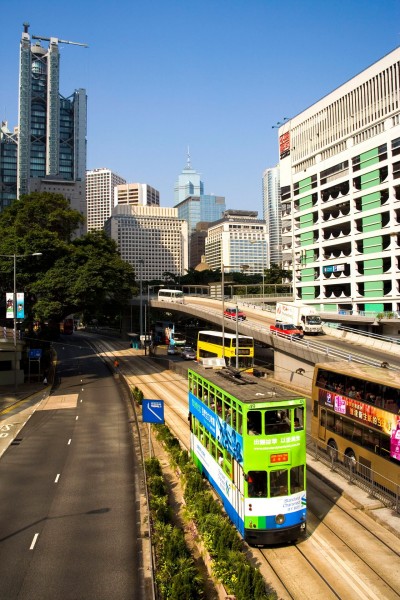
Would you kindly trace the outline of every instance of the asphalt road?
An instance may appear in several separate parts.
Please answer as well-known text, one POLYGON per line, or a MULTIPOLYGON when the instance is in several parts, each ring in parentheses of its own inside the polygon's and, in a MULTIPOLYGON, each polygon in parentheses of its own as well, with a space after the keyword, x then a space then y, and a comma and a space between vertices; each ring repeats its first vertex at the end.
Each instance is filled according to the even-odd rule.
POLYGON ((135 462, 126 406, 120 395, 118 383, 101 360, 74 335, 68 343, 58 346, 61 382, 47 402, 42 403, 19 434, 20 443, 9 447, 0 460, 0 598, 6 600, 111 600, 139 600, 144 597, 140 574, 140 553, 137 543, 139 526, 134 481, 135 462))

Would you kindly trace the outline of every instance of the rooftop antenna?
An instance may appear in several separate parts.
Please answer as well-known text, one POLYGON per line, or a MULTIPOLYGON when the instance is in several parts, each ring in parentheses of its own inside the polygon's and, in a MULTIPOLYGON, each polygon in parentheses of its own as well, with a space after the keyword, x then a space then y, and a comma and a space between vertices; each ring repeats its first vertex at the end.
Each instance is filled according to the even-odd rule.
POLYGON ((190 170, 191 169, 190 156, 190 150, 188 145, 187 150, 187 166, 186 168, 190 170))

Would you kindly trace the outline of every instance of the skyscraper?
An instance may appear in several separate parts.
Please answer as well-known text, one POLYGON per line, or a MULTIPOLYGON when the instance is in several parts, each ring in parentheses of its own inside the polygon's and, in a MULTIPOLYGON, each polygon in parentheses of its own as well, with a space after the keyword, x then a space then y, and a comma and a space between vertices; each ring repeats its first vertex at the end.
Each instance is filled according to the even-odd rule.
POLYGON ((86 177, 86 192, 87 214, 87 230, 90 231, 98 229, 102 229, 107 219, 111 216, 114 205, 114 191, 116 186, 126 183, 125 179, 116 174, 109 169, 105 168, 99 168, 87 172, 86 177))
POLYGON ((263 173, 262 187, 263 189, 263 215, 266 222, 270 253, 270 262, 275 264, 282 265, 282 244, 281 221, 280 177, 279 176, 279 166, 272 168, 267 168, 263 173))
POLYGON ((200 179, 200 174, 198 173, 191 167, 189 150, 188 152, 187 159, 187 165, 179 176, 174 188, 174 196, 175 206, 184 200, 189 196, 198 196, 204 194, 204 184, 200 179))
MULTIPOLYGON (((39 41, 31 45, 31 37, 28 31, 29 25, 25 22, 20 44, 19 116, 19 120, 15 135, 17 145, 16 162, 16 179, 13 190, 17 198, 31 191, 32 179, 37 180, 34 189, 41 189, 40 182, 47 178, 51 178, 53 187, 57 181, 77 182, 79 189, 85 180, 86 164, 87 99, 85 89, 77 89, 68 97, 62 96, 59 91, 60 66, 59 43, 65 43, 83 46, 83 44, 52 38, 32 36, 33 39, 49 42, 48 48, 43 47, 39 41)), ((12 138, 3 131, 1 143, 10 145, 6 150, 11 150, 12 138)), ((2 178, 0 203, 4 205, 9 204, 9 198, 3 197, 4 187, 2 178)), ((10 157, 13 152, 8 152, 8 172, 13 170, 10 157)), ((81 205, 72 207, 81 210, 81 205)))

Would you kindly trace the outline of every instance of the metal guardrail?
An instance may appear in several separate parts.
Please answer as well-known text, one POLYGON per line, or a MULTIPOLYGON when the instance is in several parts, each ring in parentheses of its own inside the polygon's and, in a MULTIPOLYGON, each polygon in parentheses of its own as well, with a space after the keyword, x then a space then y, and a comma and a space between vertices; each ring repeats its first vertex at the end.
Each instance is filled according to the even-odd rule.
MULTIPOLYGON (((260 334, 274 336, 290 343, 296 344, 304 349, 318 353, 326 357, 373 366, 382 367, 382 360, 346 352, 339 349, 330 347, 326 344, 319 342, 291 337, 285 334, 278 332, 271 332, 269 326, 264 328, 260 323, 254 324, 251 321, 247 320, 241 323, 246 323, 246 327, 252 331, 254 339, 261 341, 260 334)), ((221 312, 206 308, 201 307, 196 304, 192 307, 196 310, 196 314, 204 313, 206 317, 211 314, 218 317, 222 317, 221 312)), ((395 365, 390 365, 388 369, 400 372, 400 368, 395 365)), ((189 308, 191 307, 190 302, 184 305, 189 308)))
POLYGON ((355 459, 347 456, 336 450, 330 452, 328 446, 323 442, 315 440, 311 435, 307 434, 307 452, 312 455, 314 459, 320 461, 329 467, 334 472, 340 474, 343 478, 359 487, 374 497, 378 499, 386 506, 393 508, 396 512, 400 514, 400 485, 362 464, 355 459), (385 484, 377 483, 378 475, 380 481, 385 481, 385 484))

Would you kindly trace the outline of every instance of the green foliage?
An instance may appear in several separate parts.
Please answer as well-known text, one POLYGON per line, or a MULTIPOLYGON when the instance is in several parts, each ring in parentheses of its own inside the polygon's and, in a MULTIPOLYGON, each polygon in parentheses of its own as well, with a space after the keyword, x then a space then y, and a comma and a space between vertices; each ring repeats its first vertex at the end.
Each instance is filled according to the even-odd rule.
MULTIPOLYGON (((242 541, 237 531, 222 510, 220 505, 205 487, 204 481, 194 465, 189 462, 183 470, 185 486, 184 495, 188 512, 196 523, 203 542, 213 560, 213 574, 222 582, 228 593, 236 595, 237 600, 276 600, 277 596, 274 590, 266 584, 258 570, 248 563, 242 549, 242 541)), ((157 428, 160 438, 167 440, 170 446, 174 448, 171 439, 172 435, 166 426, 157 428)), ((185 582, 182 577, 182 586, 185 582)))
POLYGON ((165 496, 167 493, 166 487, 162 475, 152 475, 148 480, 148 485, 150 492, 152 496, 156 495, 157 496, 165 496))
POLYGON ((141 405, 144 397, 143 393, 140 389, 136 387, 132 387, 131 389, 131 393, 133 398, 137 404, 141 405))
POLYGON ((160 463, 158 459, 154 457, 150 458, 145 460, 145 467, 147 476, 150 477, 156 475, 156 476, 160 476, 162 475, 162 471, 160 463))
MULTIPOLYGON (((60 321, 69 314, 78 313, 88 320, 105 316, 114 320, 118 316, 130 297, 134 281, 134 272, 130 265, 120 258, 114 241, 107 237, 103 231, 97 231, 73 240, 73 234, 84 219, 79 212, 71 209, 68 201, 61 194, 33 193, 22 198, 0 213, 0 254, 18 254, 17 290, 26 292, 26 313, 33 319, 40 321, 60 321), (41 256, 30 256, 39 251, 41 256)), ((12 290, 13 265, 10 259, 0 257, 0 292, 12 290)))
POLYGON ((170 508, 168 502, 168 496, 151 496, 150 501, 150 509, 153 517, 156 521, 161 522, 168 523, 170 520, 170 508))

